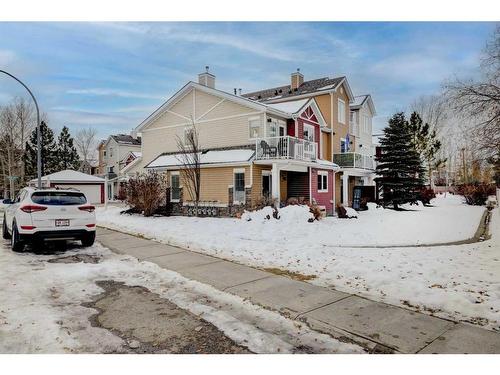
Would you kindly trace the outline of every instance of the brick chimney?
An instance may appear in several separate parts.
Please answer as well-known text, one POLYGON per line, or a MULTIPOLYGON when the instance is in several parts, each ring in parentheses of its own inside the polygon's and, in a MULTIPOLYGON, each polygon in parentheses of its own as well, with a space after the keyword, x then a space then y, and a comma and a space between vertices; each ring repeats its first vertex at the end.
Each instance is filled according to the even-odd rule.
POLYGON ((291 74, 291 87, 292 91, 298 88, 304 81, 304 77, 300 72, 300 68, 297 68, 297 71, 291 74))
POLYGON ((212 88, 215 88, 215 75, 211 74, 209 71, 209 66, 205 66, 206 71, 198 75, 198 80, 199 84, 212 88))

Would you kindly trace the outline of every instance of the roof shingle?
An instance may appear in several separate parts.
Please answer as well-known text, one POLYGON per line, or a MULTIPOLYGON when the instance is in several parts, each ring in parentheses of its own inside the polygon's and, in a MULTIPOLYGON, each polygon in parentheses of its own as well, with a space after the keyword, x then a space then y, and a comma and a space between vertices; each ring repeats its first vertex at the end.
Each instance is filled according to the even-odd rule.
POLYGON ((340 84, 345 77, 338 77, 334 78, 324 77, 322 78, 303 82, 297 89, 293 90, 291 89, 291 85, 287 85, 244 94, 242 95, 243 97, 257 101, 265 101, 289 97, 326 90, 334 89, 340 84))

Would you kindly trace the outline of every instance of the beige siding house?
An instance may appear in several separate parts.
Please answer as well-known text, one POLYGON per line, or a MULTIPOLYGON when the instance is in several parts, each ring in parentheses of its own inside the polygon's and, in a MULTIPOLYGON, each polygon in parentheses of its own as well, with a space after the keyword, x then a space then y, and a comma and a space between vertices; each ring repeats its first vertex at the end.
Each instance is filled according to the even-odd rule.
POLYGON ((199 146, 201 150, 201 190, 200 215, 233 215, 266 199, 273 200, 278 206, 291 197, 306 201, 314 201, 325 209, 328 214, 332 214, 335 188, 333 174, 338 168, 330 159, 332 144, 328 136, 331 132, 314 98, 308 98, 289 104, 264 104, 251 99, 217 90, 215 86, 215 77, 207 71, 199 75, 199 83, 189 82, 138 126, 136 132, 142 134, 141 157, 122 169, 122 173, 130 174, 150 170, 155 170, 164 174, 170 186, 170 204, 173 213, 192 214, 193 206, 183 174, 178 142, 183 142, 186 132, 191 130, 194 125, 199 135, 199 146))
POLYGON ((322 141, 320 145, 322 158, 335 163, 341 167, 335 175, 335 203, 342 203, 349 206, 353 204, 355 186, 367 192, 374 198, 374 186, 375 168, 371 132, 372 119, 375 114, 375 108, 371 96, 367 95, 357 97, 353 94, 346 77, 331 78, 327 77, 306 81, 301 73, 298 71, 291 74, 291 84, 273 88, 245 94, 244 96, 264 104, 290 103, 308 98, 314 98, 326 123, 326 128, 322 129, 321 137, 322 141), (350 121, 353 116, 355 121, 350 121))

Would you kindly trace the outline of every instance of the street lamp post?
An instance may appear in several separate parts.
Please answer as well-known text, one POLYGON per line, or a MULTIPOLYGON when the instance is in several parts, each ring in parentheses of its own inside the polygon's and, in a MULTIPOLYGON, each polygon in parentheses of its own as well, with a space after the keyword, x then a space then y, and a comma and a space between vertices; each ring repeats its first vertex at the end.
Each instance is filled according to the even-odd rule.
POLYGON ((19 79, 13 75, 5 71, 0 69, 0 73, 4 73, 12 78, 22 85, 28 92, 32 98, 35 104, 37 115, 37 182, 38 188, 41 188, 41 138, 40 117, 38 104, 35 97, 29 88, 19 79))

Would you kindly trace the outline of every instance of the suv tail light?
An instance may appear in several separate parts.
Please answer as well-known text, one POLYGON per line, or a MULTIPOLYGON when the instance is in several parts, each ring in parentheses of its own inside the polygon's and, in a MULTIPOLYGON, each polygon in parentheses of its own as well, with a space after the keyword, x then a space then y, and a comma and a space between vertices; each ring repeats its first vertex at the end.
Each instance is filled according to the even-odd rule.
POLYGON ((89 205, 85 205, 87 206, 82 206, 78 207, 79 209, 80 210, 90 212, 94 212, 95 210, 95 206, 89 205))
POLYGON ((19 208, 24 212, 29 213, 31 213, 39 211, 43 211, 47 209, 47 207, 46 206, 32 205, 25 205, 19 208))

